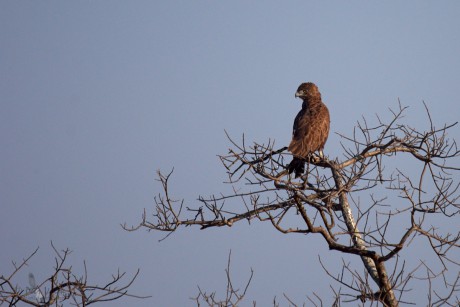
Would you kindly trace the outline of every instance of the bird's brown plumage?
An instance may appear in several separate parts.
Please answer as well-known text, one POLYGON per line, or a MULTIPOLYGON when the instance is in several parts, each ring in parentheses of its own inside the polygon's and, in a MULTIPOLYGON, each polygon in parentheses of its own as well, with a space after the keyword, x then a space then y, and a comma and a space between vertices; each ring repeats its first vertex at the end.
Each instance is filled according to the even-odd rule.
POLYGON ((295 172, 296 177, 302 176, 304 169, 304 164, 309 155, 317 151, 322 152, 328 137, 330 126, 330 118, 328 109, 321 99, 321 95, 317 86, 313 83, 302 83, 299 87, 295 95, 303 100, 302 108, 297 115, 294 122, 292 139, 288 149, 294 156, 293 160, 288 167, 289 173, 295 172))

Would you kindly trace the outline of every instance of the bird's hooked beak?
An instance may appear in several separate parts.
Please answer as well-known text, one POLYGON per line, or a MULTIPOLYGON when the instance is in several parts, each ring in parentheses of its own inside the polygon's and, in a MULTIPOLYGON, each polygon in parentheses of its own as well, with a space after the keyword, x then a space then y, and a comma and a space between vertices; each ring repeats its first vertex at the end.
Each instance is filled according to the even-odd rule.
POLYGON ((302 95, 298 92, 295 93, 295 98, 297 98, 301 96, 302 95))

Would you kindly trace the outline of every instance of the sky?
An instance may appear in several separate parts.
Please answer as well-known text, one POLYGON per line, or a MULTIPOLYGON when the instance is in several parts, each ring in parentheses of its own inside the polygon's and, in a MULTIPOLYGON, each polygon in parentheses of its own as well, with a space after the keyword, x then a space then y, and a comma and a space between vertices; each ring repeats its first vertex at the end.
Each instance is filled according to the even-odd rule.
MULTIPOLYGON (((101 283, 119 269, 132 275, 139 268, 141 274, 130 289, 133 294, 153 296, 147 300, 124 299, 99 306, 194 306, 190 298, 197 295, 198 287, 225 296, 225 270, 230 249, 235 283, 242 287, 253 269, 255 273, 244 306, 250 306, 255 299, 261 307, 270 304, 275 296, 285 305, 283 292, 299 304, 314 292, 328 299, 330 282, 319 265, 318 256, 332 263, 340 263, 342 254, 330 251, 317 236, 281 235, 268 224, 255 223, 202 231, 191 228, 180 229, 166 240, 158 242, 165 234, 142 231, 126 233, 119 224, 137 225, 144 209, 152 213, 154 196, 162 191, 155 172, 175 170, 171 180, 171 193, 189 206, 197 206, 198 195, 208 196, 225 190, 226 173, 216 155, 227 153, 230 144, 224 132, 239 140, 244 133, 247 141, 265 142, 271 138, 280 148, 290 142, 292 122, 301 105, 293 94, 301 82, 311 81, 317 84, 331 113, 331 133, 324 152, 331 157, 342 157, 339 133, 350 135, 356 122, 362 118, 389 117, 389 108, 397 109, 399 101, 410 109, 406 120, 422 130, 428 128, 423 103, 429 107, 434 121, 440 125, 459 121, 458 90, 460 80, 460 5, 459 1, 365 1, 104 1, 0 1, 0 245, 0 274, 11 272, 13 260, 18 262, 39 247, 38 253, 15 281, 26 288, 29 272, 33 272, 37 281, 47 278, 55 261, 50 242, 60 249, 73 250, 69 262, 77 273, 83 271, 83 260, 88 267, 90 281, 101 283)), ((460 140, 460 128, 454 127, 448 136, 460 140)))

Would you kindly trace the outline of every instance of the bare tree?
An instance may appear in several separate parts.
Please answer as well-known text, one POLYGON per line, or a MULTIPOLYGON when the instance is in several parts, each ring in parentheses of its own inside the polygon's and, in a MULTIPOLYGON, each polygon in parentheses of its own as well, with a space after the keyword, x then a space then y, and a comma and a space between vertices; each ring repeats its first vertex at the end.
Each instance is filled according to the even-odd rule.
POLYGON ((237 306, 243 300, 245 296, 252 279, 253 275, 253 271, 251 268, 251 273, 249 278, 242 292, 239 288, 234 287, 231 277, 230 269, 231 261, 231 251, 229 254, 227 266, 226 271, 225 269, 227 283, 226 286, 226 291, 225 298, 219 298, 216 296, 216 292, 209 293, 203 290, 199 286, 198 289, 199 291, 197 296, 193 298, 198 307, 204 304, 209 307, 232 307, 237 306))
POLYGON ((31 258, 38 252, 38 248, 26 258, 19 263, 13 262, 13 269, 11 273, 7 275, 0 275, 0 305, 7 304, 10 306, 15 306, 20 303, 31 306, 64 306, 65 301, 76 306, 85 306, 96 303, 116 300, 123 297, 142 298, 146 298, 149 296, 139 296, 128 293, 128 289, 132 284, 139 274, 139 269, 133 276, 123 283, 123 279, 126 279, 126 273, 119 271, 112 276, 111 280, 102 285, 93 285, 88 282, 88 274, 85 262, 84 265, 84 274, 81 276, 76 276, 71 267, 65 264, 70 253, 69 249, 58 251, 51 242, 51 245, 55 253, 55 263, 52 275, 37 284, 33 274, 29 272, 29 283, 30 287, 23 288, 17 285, 17 277, 19 272, 24 270, 31 258))
MULTIPOLYGON (((298 179, 292 178, 285 169, 291 157, 285 147, 278 149, 273 148, 274 143, 246 145, 244 136, 240 145, 229 137, 232 147, 227 154, 219 157, 228 173, 233 192, 228 195, 217 195, 207 198, 199 197, 199 207, 184 207, 184 201, 176 201, 170 196, 168 186, 171 174, 157 173, 163 191, 156 199, 153 215, 148 218, 145 209, 140 224, 134 227, 122 226, 130 231, 143 228, 171 233, 182 226, 197 226, 201 228, 231 226, 238 222, 256 220, 270 223, 277 230, 285 234, 319 234, 332 250, 359 257, 365 269, 363 273, 344 261, 337 274, 323 265, 324 270, 340 287, 333 287, 335 307, 342 302, 357 301, 363 304, 393 306, 409 302, 405 300, 412 283, 424 280, 428 291, 417 293, 419 297, 425 293, 427 306, 458 306, 460 301, 458 294, 460 290, 458 260, 451 255, 459 250, 459 171, 459 151, 454 140, 448 139, 448 132, 456 123, 436 128, 426 107, 428 130, 421 131, 401 122, 407 107, 399 106, 396 111, 391 110, 391 119, 385 122, 377 116, 376 124, 370 125, 365 118, 358 122, 351 136, 340 134, 343 157, 333 159, 311 156, 307 164, 307 173, 298 179), (416 241, 425 243, 434 257, 429 263, 421 261, 414 267, 408 268, 407 260, 401 251, 410 249, 410 243, 416 241), (417 166, 414 172, 407 165, 417 166)), ((309 300, 314 304, 322 305, 321 299, 317 295, 309 300)))

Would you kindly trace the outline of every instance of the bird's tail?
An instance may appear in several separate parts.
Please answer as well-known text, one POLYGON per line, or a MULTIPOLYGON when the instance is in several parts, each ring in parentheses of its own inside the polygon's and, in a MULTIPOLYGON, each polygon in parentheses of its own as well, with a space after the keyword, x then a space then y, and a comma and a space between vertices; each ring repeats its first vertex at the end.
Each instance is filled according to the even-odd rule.
POLYGON ((287 167, 290 175, 293 172, 295 172, 295 178, 302 176, 305 170, 305 160, 301 158, 295 157, 293 157, 293 160, 289 164, 287 167))

